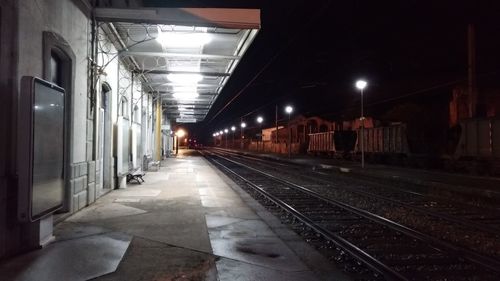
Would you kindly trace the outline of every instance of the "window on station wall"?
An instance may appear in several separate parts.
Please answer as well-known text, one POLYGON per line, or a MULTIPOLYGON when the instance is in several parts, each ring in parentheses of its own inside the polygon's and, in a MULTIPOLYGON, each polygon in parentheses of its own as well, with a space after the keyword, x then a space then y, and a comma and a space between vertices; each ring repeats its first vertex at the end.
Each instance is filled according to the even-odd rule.
POLYGON ((127 98, 123 96, 122 96, 120 100, 120 103, 118 109, 118 116, 121 116, 125 118, 129 118, 129 102, 127 98))
POLYGON ((54 52, 51 52, 50 63, 50 81, 55 84, 60 86, 63 87, 62 82, 62 61, 60 57, 54 52))
POLYGON ((101 91, 101 96, 100 107, 104 110, 106 110, 108 105, 108 98, 109 90, 107 88, 103 87, 101 91))
POLYGON ((138 105, 134 105, 133 110, 133 120, 131 121, 138 123, 140 122, 140 118, 139 113, 140 115, 139 107, 138 105))

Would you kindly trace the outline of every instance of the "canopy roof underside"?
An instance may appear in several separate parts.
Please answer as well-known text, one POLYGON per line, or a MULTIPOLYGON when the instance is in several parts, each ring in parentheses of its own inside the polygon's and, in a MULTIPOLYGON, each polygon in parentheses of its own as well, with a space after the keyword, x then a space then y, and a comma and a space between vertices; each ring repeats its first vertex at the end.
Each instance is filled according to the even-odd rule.
POLYGON ((149 92, 160 97, 168 118, 179 123, 189 123, 198 122, 204 119, 241 59, 253 41, 260 27, 260 19, 259 10, 239 9, 165 9, 143 10, 97 9, 96 16, 98 20, 105 23, 107 32, 113 32, 118 42, 113 42, 121 59, 130 61, 131 70, 143 80, 143 91, 149 92))

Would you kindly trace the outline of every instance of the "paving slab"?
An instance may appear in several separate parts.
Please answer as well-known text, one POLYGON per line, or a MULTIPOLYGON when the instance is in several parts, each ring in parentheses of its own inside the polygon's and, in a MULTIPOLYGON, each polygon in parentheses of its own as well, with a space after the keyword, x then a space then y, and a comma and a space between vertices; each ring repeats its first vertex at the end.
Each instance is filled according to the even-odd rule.
POLYGON ((136 280, 151 281, 161 280, 168 281, 172 280, 185 281, 217 281, 217 272, 215 264, 216 257, 210 254, 177 247, 174 247, 146 239, 135 237, 132 242, 126 256, 121 263, 116 271, 110 274, 94 279, 96 281, 138 281, 136 280))
MULTIPOLYGON (((73 280, 71 281, 87 280, 110 273, 115 271, 126 251, 130 243, 132 237, 123 233, 113 232, 93 235, 60 241, 54 243, 43 249, 26 254, 13 259, 0 266, 0 272, 1 280, 10 281, 62 281, 73 280)), ((90 229, 88 233, 92 233, 94 230, 90 229)))
POLYGON ((216 262, 219 279, 221 281, 317 281, 322 280, 315 276, 309 271, 285 271, 275 269, 233 260, 224 258, 222 258, 216 262))

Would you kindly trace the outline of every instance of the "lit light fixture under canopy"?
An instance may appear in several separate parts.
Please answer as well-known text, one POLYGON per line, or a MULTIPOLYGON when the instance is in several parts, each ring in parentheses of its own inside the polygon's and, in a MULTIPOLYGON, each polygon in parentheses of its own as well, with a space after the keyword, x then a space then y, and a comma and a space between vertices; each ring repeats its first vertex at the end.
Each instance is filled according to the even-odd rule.
POLYGON ((99 20, 111 18, 118 37, 126 44, 114 46, 124 50, 118 56, 136 60, 142 74, 141 78, 148 88, 148 92, 158 93, 161 97, 166 116, 169 121, 178 123, 203 121, 238 66, 253 43, 261 27, 260 15, 261 11, 257 9, 209 8, 148 8, 148 10, 127 10, 127 18, 105 9, 99 10, 99 20), (130 17, 130 21, 122 20, 130 17))
POLYGON ((189 100, 197 98, 199 95, 198 93, 194 92, 178 92, 173 94, 173 97, 180 100, 189 100))
POLYGON ((206 32, 206 28, 192 32, 167 31, 162 31, 160 27, 158 27, 158 35, 156 39, 163 47, 168 47, 201 47, 208 43, 212 40, 212 36, 206 32))
POLYGON ((199 82, 204 78, 201 74, 191 73, 181 73, 175 74, 171 73, 173 74, 167 74, 167 79, 173 82, 181 84, 195 84, 199 82))
POLYGON ((191 85, 189 86, 174 86, 173 88, 173 92, 177 93, 180 92, 197 92, 197 86, 195 85, 191 85))
POLYGON ((182 105, 178 105, 178 110, 180 111, 184 111, 189 112, 194 111, 194 106, 182 105))

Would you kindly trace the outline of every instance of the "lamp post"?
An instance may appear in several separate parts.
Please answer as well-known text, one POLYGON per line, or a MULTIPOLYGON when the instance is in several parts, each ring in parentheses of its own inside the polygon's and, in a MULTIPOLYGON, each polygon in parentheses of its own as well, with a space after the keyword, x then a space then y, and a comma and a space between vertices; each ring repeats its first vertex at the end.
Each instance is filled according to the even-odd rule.
POLYGON ((244 128, 246 127, 246 123, 245 122, 241 122, 240 126, 241 126, 240 138, 241 140, 241 146, 240 144, 242 151, 244 148, 244 128))
POLYGON ((290 159, 291 155, 291 136, 290 119, 290 115, 293 111, 293 107, 289 105, 285 107, 285 111, 288 115, 287 132, 288 130, 288 156, 290 159))
POLYGON ((225 130, 224 128, 225 138, 225 147, 227 150, 227 138, 228 132, 229 132, 227 128, 225 130))
POLYGON ((219 131, 220 139, 220 145, 222 148, 222 138, 224 133, 221 129, 221 131, 219 131))
MULTIPOLYGON (((257 119, 256 119, 259 124, 260 136, 261 147, 262 145, 263 147, 262 131, 262 127, 263 117, 259 116, 258 115, 257 119)), ((257 147, 257 151, 259 150, 258 146, 259 142, 258 141, 257 147)))
POLYGON ((234 133, 236 129, 236 127, 234 126, 231 127, 232 135, 232 147, 230 148, 234 149, 234 133))
POLYGON ((361 98, 361 115, 360 119, 361 123, 361 165, 363 169, 364 167, 364 124, 365 116, 364 118, 363 98, 363 91, 366 86, 367 86, 367 82, 363 80, 358 80, 355 84, 356 88, 360 90, 361 98))
POLYGON ((186 134, 186 132, 182 129, 178 129, 175 134, 177 138, 176 139, 176 155, 178 154, 179 146, 180 139, 182 139, 186 134))

